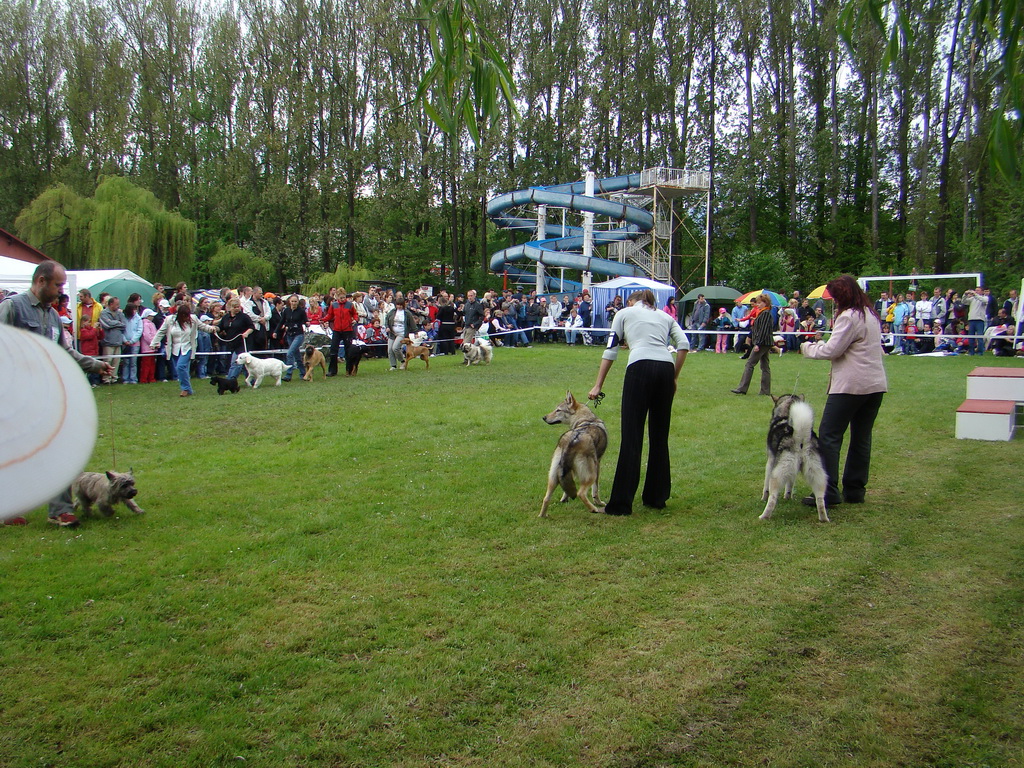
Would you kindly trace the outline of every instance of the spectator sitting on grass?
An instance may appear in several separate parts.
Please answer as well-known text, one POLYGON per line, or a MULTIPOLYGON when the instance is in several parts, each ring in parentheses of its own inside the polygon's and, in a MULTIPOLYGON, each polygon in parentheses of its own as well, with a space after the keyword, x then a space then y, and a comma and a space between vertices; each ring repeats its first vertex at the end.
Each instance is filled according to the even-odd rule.
POLYGON ((889 323, 883 323, 881 327, 881 343, 885 354, 892 354, 894 347, 894 338, 889 323))
POLYGON ((940 322, 936 321, 933 324, 932 331, 934 339, 934 351, 949 354, 958 354, 955 338, 944 333, 940 322))

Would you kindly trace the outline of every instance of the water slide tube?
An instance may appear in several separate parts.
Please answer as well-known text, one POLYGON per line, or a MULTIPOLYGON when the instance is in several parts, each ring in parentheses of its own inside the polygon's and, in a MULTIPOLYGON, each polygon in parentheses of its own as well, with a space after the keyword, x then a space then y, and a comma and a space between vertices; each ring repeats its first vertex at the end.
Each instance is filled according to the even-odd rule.
MULTIPOLYGON (((600 198, 585 195, 585 181, 533 188, 503 194, 491 199, 487 206, 487 214, 499 228, 527 230, 536 233, 536 220, 505 215, 511 208, 527 205, 548 205, 584 213, 593 213, 622 223, 621 227, 605 230, 594 229, 593 240, 595 246, 636 238, 653 228, 653 214, 644 209, 600 198)), ((563 227, 559 224, 547 223, 544 231, 549 237, 504 249, 493 254, 490 261, 490 270, 503 273, 509 263, 527 260, 541 263, 549 267, 558 267, 616 276, 644 276, 642 270, 630 264, 596 257, 587 258, 582 253, 584 237, 582 227, 563 227)), ((627 191, 640 187, 640 173, 595 180, 595 194, 627 191)))

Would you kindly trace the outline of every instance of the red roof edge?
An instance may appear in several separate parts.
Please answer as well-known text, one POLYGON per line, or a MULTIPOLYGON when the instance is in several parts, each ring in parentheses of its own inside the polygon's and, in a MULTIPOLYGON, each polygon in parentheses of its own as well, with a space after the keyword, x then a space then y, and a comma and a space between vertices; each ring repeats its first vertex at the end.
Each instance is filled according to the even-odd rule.
POLYGON ((16 259, 35 264, 37 264, 50 259, 45 254, 5 230, 0 229, 0 255, 16 259))

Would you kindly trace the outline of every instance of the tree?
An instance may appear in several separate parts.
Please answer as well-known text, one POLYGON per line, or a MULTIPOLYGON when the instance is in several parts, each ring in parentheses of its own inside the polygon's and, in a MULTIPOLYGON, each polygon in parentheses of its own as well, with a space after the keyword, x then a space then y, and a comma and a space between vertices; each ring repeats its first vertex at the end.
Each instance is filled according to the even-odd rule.
POLYGON ((153 281, 172 282, 191 279, 196 230, 195 224, 174 212, 167 211, 152 193, 121 177, 103 177, 93 198, 83 199, 67 187, 60 185, 44 192, 24 210, 15 223, 17 232, 26 242, 56 258, 69 267, 94 269, 117 268, 128 269, 153 281))

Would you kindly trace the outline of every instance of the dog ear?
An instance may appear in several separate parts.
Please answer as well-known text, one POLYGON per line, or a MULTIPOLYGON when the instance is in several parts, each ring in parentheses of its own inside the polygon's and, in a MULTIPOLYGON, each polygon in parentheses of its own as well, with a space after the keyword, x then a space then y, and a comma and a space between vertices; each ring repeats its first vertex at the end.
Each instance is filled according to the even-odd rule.
POLYGON ((769 395, 772 399, 774 404, 778 403, 781 396, 778 397, 773 395, 769 395))
POLYGON ((575 399, 572 394, 570 390, 567 390, 566 397, 566 404, 571 405, 575 404, 575 399))
POLYGON ((107 478, 110 482, 114 482, 116 478, 114 474, 110 471, 106 471, 105 474, 107 478))

